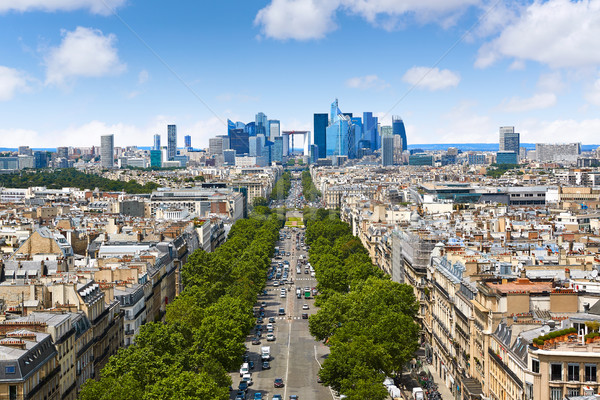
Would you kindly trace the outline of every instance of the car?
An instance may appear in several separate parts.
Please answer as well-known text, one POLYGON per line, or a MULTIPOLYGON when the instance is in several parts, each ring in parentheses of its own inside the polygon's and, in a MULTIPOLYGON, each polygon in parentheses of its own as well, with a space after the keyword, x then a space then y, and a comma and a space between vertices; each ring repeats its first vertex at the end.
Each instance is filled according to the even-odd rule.
POLYGON ((296 395, 290 395, 289 398, 289 400, 297 400, 300 398, 296 395))
POLYGON ((273 324, 269 323, 268 325, 267 323, 267 332, 273 332, 274 327, 273 324))
POLYGON ((242 378, 242 382, 246 382, 248 386, 251 386, 253 384, 252 377, 251 373, 246 373, 248 374, 244 374, 244 376, 242 378))
POLYGON ((254 368, 254 362, 252 361, 248 361, 250 371, 251 370, 255 369, 254 368))
POLYGON ((282 378, 275 378, 274 383, 274 387, 276 388, 280 388, 284 387, 284 383, 282 378))
POLYGON ((285 309, 283 308, 279 308, 278 313, 278 315, 285 315, 285 309))
POLYGON ((267 336, 267 341, 275 341, 275 337, 273 333, 268 333, 267 336))
POLYGON ((309 309, 309 305, 305 303, 302 308, 303 310, 307 310, 309 309))
POLYGON ((252 340, 252 345, 257 345, 261 344, 260 339, 259 337, 254 337, 252 340))
POLYGON ((281 298, 285 298, 286 296, 286 292, 281 292, 280 295, 281 298))
POLYGON ((304 273, 307 274, 309 274, 309 270, 307 269, 305 269, 304 273))
POLYGON ((261 307, 266 307, 266 302, 262 301, 264 302, 261 302, 261 307))
POLYGON ((262 392, 256 392, 254 395, 254 400, 262 400, 263 396, 262 398, 262 392))
POLYGON ((274 317, 269 317, 269 318, 268 322, 271 323, 275 323, 275 321, 276 321, 274 317))
MULTIPOLYGON (((279 281, 275 280, 276 281, 273 281, 272 285, 275 287, 279 286, 279 281)), ((306 273, 308 273, 307 271, 306 273)))
POLYGON ((238 391, 237 390, 235 399, 238 400, 240 399, 245 400, 246 398, 246 393, 243 391, 238 391))
POLYGON ((239 384, 238 388, 240 391, 247 392, 249 386, 247 382, 243 381, 242 380, 239 384))
POLYGON ((302 313, 302 319, 308 319, 308 317, 309 317, 307 313, 302 313))
POLYGON ((273 394, 272 400, 282 400, 282 396, 279 394, 275 394, 274 396, 273 394))
POLYGON ((256 322, 257 324, 261 324, 263 323, 263 319, 264 318, 261 317, 257 318, 256 322))
POLYGON ((269 361, 265 361, 262 363, 262 367, 263 371, 264 369, 268 369, 272 368, 270 367, 270 363, 269 361))

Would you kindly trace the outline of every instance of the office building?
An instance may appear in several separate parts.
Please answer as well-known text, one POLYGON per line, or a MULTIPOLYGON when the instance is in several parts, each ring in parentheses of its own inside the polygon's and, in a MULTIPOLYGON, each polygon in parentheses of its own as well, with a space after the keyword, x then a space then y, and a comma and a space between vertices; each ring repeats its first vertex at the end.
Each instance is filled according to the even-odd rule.
POLYGON ((399 135, 402 139, 402 151, 408 150, 407 145, 407 140, 405 128, 403 121, 399 116, 392 116, 392 126, 393 134, 395 135, 399 135))
POLYGON ((403 143, 401 135, 392 135, 393 137, 393 161, 394 165, 402 165, 403 143))
POLYGON ((230 129, 229 132, 229 145, 230 149, 236 150, 237 155, 248 154, 249 150, 249 134, 242 129, 230 129))
POLYGON ((338 106, 338 100, 336 99, 331 105, 329 124, 326 130, 326 156, 330 156, 334 155, 339 156, 348 156, 349 149, 353 147, 354 143, 354 130, 352 126, 351 118, 350 114, 341 112, 338 106))
POLYGON ((315 144, 311 144, 309 147, 309 159, 311 164, 313 164, 318 160, 319 156, 319 150, 317 145, 315 144))
POLYGON ((319 157, 326 157, 326 131, 328 124, 328 114, 324 113, 315 113, 314 116, 313 135, 314 133, 313 140, 314 144, 318 146, 319 152, 319 157))
POLYGON ((67 159, 69 156, 69 151, 68 147, 57 147, 57 157, 67 159))
POLYGON ((152 167, 161 168, 162 166, 162 153, 160 149, 156 150, 155 151, 154 149, 150 151, 150 166, 152 167))
POLYGON ((283 151, 284 145, 283 147, 284 138, 283 136, 279 136, 274 138, 272 149, 272 161, 279 162, 283 162, 283 151))
POLYGON ((506 151, 515 152, 518 156, 520 148, 520 134, 514 131, 514 126, 506 126, 500 127, 499 134, 499 151, 502 152, 508 152, 506 151))
POLYGON ((184 138, 184 146, 187 150, 188 149, 192 147, 191 142, 191 136, 189 135, 185 135, 184 138))
POLYGON ((48 167, 49 153, 45 151, 35 151, 33 154, 34 158, 35 168, 39 169, 40 168, 44 168, 48 167))
POLYGON ((269 140, 273 141, 275 137, 281 136, 280 135, 280 121, 278 120, 269 120, 268 123, 268 134, 267 136, 269 140))
POLYGON ((33 155, 33 152, 31 148, 28 147, 30 146, 19 146, 18 149, 18 155, 22 155, 31 156, 33 155))
POLYGON ((223 136, 218 136, 214 138, 209 138, 209 155, 219 155, 223 154, 223 151, 229 148, 229 137, 225 135, 221 135, 223 136))
POLYGON ((518 164, 518 154, 512 151, 499 151, 498 153, 497 151, 496 162, 498 164, 518 164))
POLYGON ((167 140, 167 161, 173 161, 177 153, 177 132, 176 125, 168 125, 167 130, 168 130, 167 135, 168 135, 167 140))
POLYGON ((236 124, 236 128, 239 129, 244 129, 244 130, 248 135, 249 136, 256 136, 256 124, 255 122, 251 122, 247 124, 245 124, 243 128, 240 128, 237 124, 241 124, 239 123, 236 124))
POLYGON ((433 156, 422 153, 418 153, 409 156, 409 165, 414 166, 432 166, 433 164, 433 156))
POLYGON ((536 146, 536 156, 538 161, 568 161, 575 162, 581 153, 581 143, 549 144, 537 143, 536 146))
POLYGON ((257 135, 260 134, 267 135, 267 124, 268 122, 267 117, 264 113, 260 112, 256 114, 255 121, 256 130, 255 134, 257 135))
POLYGON ((472 153, 468 153, 468 164, 473 165, 482 165, 487 164, 487 158, 485 154, 472 153))
POLYGON ((363 112, 363 132, 362 139, 370 141, 370 146, 372 150, 378 150, 381 145, 380 138, 378 130, 378 117, 373 117, 373 112, 363 112))
POLYGON ((223 160, 224 164, 229 165, 235 165, 236 151, 232 149, 227 149, 223 150, 223 160))
POLYGON ((394 135, 385 134, 381 136, 381 160, 382 166, 390 166, 394 164, 394 135))
POLYGON ((106 135, 101 136, 101 147, 100 151, 101 155, 101 166, 104 168, 113 168, 114 164, 114 134, 106 135))
POLYGON ((154 137, 154 142, 152 150, 160 150, 161 140, 160 134, 155 134, 154 137))

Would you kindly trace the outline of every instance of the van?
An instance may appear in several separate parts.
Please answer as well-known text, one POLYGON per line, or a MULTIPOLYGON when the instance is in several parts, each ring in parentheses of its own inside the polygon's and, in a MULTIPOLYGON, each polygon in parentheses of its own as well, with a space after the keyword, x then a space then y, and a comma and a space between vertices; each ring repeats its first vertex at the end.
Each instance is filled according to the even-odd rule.
POLYGON ((249 373, 249 365, 246 361, 246 363, 243 363, 241 368, 240 369, 240 377, 243 377, 243 375, 249 373))

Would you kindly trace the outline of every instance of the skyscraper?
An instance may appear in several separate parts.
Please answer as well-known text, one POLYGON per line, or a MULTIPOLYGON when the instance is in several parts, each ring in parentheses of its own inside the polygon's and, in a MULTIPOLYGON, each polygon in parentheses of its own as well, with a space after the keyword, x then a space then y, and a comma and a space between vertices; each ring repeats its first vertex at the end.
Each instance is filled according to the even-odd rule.
POLYGON ((351 118, 350 114, 345 114, 341 112, 338 106, 338 100, 336 99, 331 105, 331 110, 329 120, 329 124, 326 130, 326 155, 348 156, 351 149, 354 145, 354 138, 351 118))
POLYGON ((229 131, 229 148, 235 150, 237 155, 248 154, 249 150, 249 137, 248 133, 243 130, 245 129, 233 129, 229 131))
POLYGON ((370 141, 371 150, 377 150, 380 145, 380 141, 378 131, 378 117, 373 117, 372 112, 363 112, 363 135, 362 139, 370 141))
POLYGON ((160 134, 155 134, 154 137, 154 144, 152 150, 160 150, 161 139, 160 134))
POLYGON ((114 134, 108 135, 101 135, 101 148, 100 150, 101 154, 101 166, 104 168, 113 168, 114 164, 114 134))
POLYGON ((162 165, 162 153, 160 149, 161 148, 157 149, 154 149, 150 151, 150 166, 160 168, 162 165))
POLYGON ((519 154, 520 144, 520 134, 514 131, 514 126, 505 126, 499 128, 499 151, 504 152, 508 151, 517 153, 517 155, 519 154))
POLYGON ((177 132, 176 125, 168 125, 167 130, 168 128, 167 147, 167 153, 168 161, 172 161, 174 160, 176 155, 177 155, 177 132))
POLYGON ((314 130, 313 128, 314 135, 314 144, 318 146, 319 152, 319 157, 324 158, 326 154, 326 131, 328 124, 328 114, 324 113, 314 113, 314 130))
POLYGON ((390 166, 394 164, 394 135, 384 134, 381 137, 381 160, 382 166, 390 166))
POLYGON ((267 117, 264 113, 260 112, 256 114, 255 122, 256 126, 256 135, 260 134, 267 135, 267 121, 268 123, 267 117))
POLYGON ((190 135, 186 135, 185 137, 184 135, 184 147, 186 148, 190 148, 192 147, 191 142, 191 137, 190 135))
POLYGON ((283 136, 279 136, 274 138, 274 143, 272 147, 272 161, 281 162, 283 161, 283 144, 284 138, 283 136))
POLYGON ((280 135, 280 121, 278 120, 268 120, 268 129, 267 136, 269 140, 273 141, 275 137, 281 136, 280 135))
POLYGON ((393 134, 396 135, 400 135, 402 139, 402 152, 407 150, 407 140, 405 128, 403 121, 399 116, 392 116, 392 126, 393 134))

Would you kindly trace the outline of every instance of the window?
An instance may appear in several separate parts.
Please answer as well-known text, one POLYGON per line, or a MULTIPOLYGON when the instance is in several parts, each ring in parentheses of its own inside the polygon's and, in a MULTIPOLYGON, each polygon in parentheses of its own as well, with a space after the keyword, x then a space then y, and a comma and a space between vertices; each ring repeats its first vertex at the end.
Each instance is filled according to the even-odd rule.
POLYGON ((570 364, 572 363, 568 364, 568 373, 567 380, 570 381, 580 381, 579 370, 579 364, 570 364))
POLYGON ((568 397, 576 397, 580 395, 580 391, 579 388, 567 388, 568 397))
POLYGON ((562 380, 562 364, 551 364, 550 375, 550 380, 553 381, 558 381, 562 380))
POLYGON ((17 386, 11 385, 9 387, 9 400, 16 400, 17 398, 17 386))
POLYGON ((15 371, 15 366, 6 366, 5 369, 5 374, 15 374, 16 370, 15 371))
POLYGON ((540 366, 539 361, 540 360, 532 359, 532 372, 537 373, 539 373, 540 366))
POLYGON ((550 392, 550 400, 562 400, 562 388, 551 387, 550 392))
POLYGON ((585 381, 588 382, 596 382, 597 380, 597 368, 596 364, 586 364, 585 367, 585 381))

